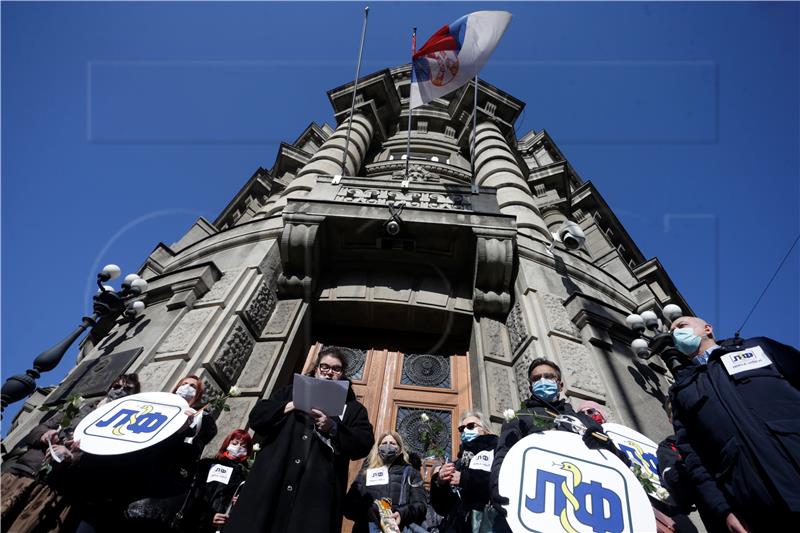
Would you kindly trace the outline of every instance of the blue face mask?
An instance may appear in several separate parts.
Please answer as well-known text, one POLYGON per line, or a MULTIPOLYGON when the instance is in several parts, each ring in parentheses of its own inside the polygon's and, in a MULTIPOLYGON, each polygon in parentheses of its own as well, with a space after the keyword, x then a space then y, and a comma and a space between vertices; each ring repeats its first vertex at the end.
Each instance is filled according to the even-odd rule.
POLYGON ((541 379, 532 384, 531 389, 533 395, 543 400, 552 402, 558 398, 558 386, 556 380, 546 379, 541 379))
POLYGON ((460 437, 462 442, 469 442, 473 440, 479 436, 478 429, 464 429, 460 437))
POLYGON ((693 328, 689 327, 674 329, 672 334, 676 349, 685 355, 692 355, 697 351, 701 343, 701 337, 695 334, 693 328))

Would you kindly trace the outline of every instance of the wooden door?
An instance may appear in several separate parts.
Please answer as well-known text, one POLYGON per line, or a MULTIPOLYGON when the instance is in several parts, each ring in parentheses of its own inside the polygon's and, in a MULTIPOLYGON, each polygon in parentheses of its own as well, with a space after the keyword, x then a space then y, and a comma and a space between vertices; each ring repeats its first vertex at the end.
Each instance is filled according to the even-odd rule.
MULTIPOLYGON (((466 354, 437 355, 425 354, 408 354, 376 348, 368 349, 344 348, 348 356, 347 376, 359 401, 366 407, 376 435, 389 430, 397 431, 404 439, 407 449, 424 459, 426 454, 420 433, 423 425, 421 414, 425 414, 442 422, 443 427, 437 443, 445 452, 449 459, 458 449, 458 436, 455 430, 461 415, 471 408, 471 394, 469 368, 466 354)), ((313 368, 318 354, 323 347, 319 342, 310 349, 304 368, 304 373, 313 368)), ((357 461, 350 464, 348 487, 361 467, 362 461, 357 461)), ((429 478, 430 472, 423 471, 424 477, 429 478)))

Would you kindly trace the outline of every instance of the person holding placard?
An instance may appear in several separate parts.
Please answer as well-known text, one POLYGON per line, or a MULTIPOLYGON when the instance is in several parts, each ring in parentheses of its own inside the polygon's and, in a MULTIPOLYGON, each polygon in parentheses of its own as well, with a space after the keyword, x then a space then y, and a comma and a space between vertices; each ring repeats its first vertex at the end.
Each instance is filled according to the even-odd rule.
POLYGON ((676 380, 670 391, 677 445, 692 483, 697 487, 699 502, 707 507, 714 518, 709 528, 725 528, 733 532, 785 531, 796 528, 800 520, 800 378, 800 351, 765 337, 747 339, 735 338, 718 345, 711 325, 700 318, 685 316, 672 321, 671 330, 675 347, 694 362, 676 372, 676 380))
POLYGON ((345 504, 345 516, 355 522, 352 533, 364 533, 370 531, 380 531, 381 516, 375 501, 387 499, 391 510, 391 517, 384 517, 384 521, 392 520, 399 531, 412 524, 421 524, 425 519, 427 508, 427 501, 419 471, 411 466, 402 438, 398 433, 393 431, 383 433, 376 442, 359 473, 353 482, 347 494, 345 504))
POLYGON ((236 429, 229 434, 222 443, 216 455, 212 458, 203 459, 199 462, 191 492, 181 513, 186 519, 184 530, 200 533, 213 533, 222 529, 227 522, 236 496, 245 482, 247 474, 247 462, 253 447, 252 438, 248 432, 242 429, 236 429))
MULTIPOLYGON (((373 430, 365 407, 358 401, 349 386, 343 416, 329 416, 316 408, 307 413, 296 409, 293 400, 293 385, 274 390, 269 399, 260 401, 250 413, 249 424, 262 448, 257 456, 246 484, 225 528, 226 533, 296 532, 339 532, 342 519, 342 506, 346 488, 349 462, 367 456, 374 442, 373 430)), ((317 379, 344 380, 347 362, 344 352, 336 348, 325 348, 319 353, 312 374, 317 379)))
POLYGON ((136 374, 124 374, 116 378, 102 398, 87 401, 79 406, 77 414, 71 417, 62 409, 55 409, 46 415, 44 420, 30 432, 3 462, 2 486, 0 490, 2 497, 2 531, 26 531, 35 528, 39 532, 58 531, 78 518, 70 505, 70 499, 80 495, 73 494, 69 485, 62 482, 64 471, 72 467, 81 455, 73 438, 75 428, 82 418, 99 406, 140 391, 140 383, 136 374), (51 472, 45 474, 39 471, 44 467, 51 472))
POLYGON ((487 522, 486 528, 482 529, 491 531, 499 528, 496 522, 505 520, 490 508, 486 509, 490 499, 490 473, 498 440, 497 436, 490 433, 486 417, 479 411, 470 411, 463 414, 458 429, 461 442, 456 461, 444 465, 434 473, 431 482, 431 503, 435 511, 445 517, 438 527, 442 533, 472 533, 474 527, 487 522))
POLYGON ((503 425, 493 461, 491 480, 493 506, 504 516, 506 512, 502 506, 508 504, 508 499, 499 493, 498 483, 500 470, 503 460, 510 449, 521 439, 529 434, 551 429, 568 431, 581 434, 584 442, 590 449, 606 449, 621 459, 628 466, 631 461, 614 444, 603 431, 602 426, 585 413, 576 413, 566 398, 560 398, 563 387, 561 368, 554 362, 544 358, 536 358, 528 367, 531 395, 524 403, 524 407, 518 412, 514 412, 503 425))

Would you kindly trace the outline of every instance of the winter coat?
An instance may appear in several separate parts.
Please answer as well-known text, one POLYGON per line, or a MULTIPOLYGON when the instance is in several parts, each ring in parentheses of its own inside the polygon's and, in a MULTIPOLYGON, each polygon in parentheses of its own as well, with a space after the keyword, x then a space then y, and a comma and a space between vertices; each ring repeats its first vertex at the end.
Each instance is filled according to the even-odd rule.
POLYGON ((800 356, 798 350, 764 337, 742 340, 740 344, 716 349, 710 354, 706 365, 691 365, 679 371, 671 391, 674 423, 678 448, 683 457, 692 483, 697 487, 700 499, 722 522, 731 511, 756 531, 779 530, 781 521, 795 524, 800 512, 800 356))
POLYGON ((376 522, 377 515, 374 503, 375 499, 388 498, 392 501, 392 510, 399 513, 401 518, 400 527, 403 528, 412 523, 420 524, 425 520, 427 509, 427 501, 421 477, 418 471, 404 462, 402 458, 398 458, 388 469, 389 476, 388 483, 381 485, 366 486, 366 469, 362 469, 353 482, 347 494, 345 502, 345 516, 355 522, 352 533, 365 533, 369 531, 369 525, 370 521, 376 522), (405 498, 401 502, 401 493, 405 476, 405 498))
POLYGON ((184 513, 188 520, 186 530, 201 533, 214 533, 218 528, 211 523, 216 513, 226 513, 237 490, 246 478, 246 461, 238 461, 225 458, 221 459, 207 458, 200 461, 197 467, 191 495, 184 513), (218 469, 222 467, 224 475, 209 481, 209 472, 214 468, 218 469))
POLYGON ((293 390, 290 384, 273 392, 269 399, 260 401, 251 411, 249 422, 262 446, 225 529, 225 533, 299 532, 340 532, 342 516, 342 504, 346 489, 349 461, 365 457, 374 443, 373 429, 364 406, 357 401, 351 388, 348 392, 344 417, 333 417, 336 426, 325 440, 316 432, 313 417, 296 409, 284 414, 284 408, 293 397, 293 390))
POLYGON ((470 468, 471 460, 481 452, 489 451, 493 454, 498 442, 497 435, 488 434, 479 436, 469 442, 463 442, 460 447, 455 465, 460 474, 459 489, 458 493, 454 492, 450 485, 442 485, 438 483, 438 472, 431 481, 431 504, 436 512, 445 517, 440 526, 440 531, 450 533, 472 533, 472 511, 483 512, 490 498, 490 471, 476 468, 470 468))

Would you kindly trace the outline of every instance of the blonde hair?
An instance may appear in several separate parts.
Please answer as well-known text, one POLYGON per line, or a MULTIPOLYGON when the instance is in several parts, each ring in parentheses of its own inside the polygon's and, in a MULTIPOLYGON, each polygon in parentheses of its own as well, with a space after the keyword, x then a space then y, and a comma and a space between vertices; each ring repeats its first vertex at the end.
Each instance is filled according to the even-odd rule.
POLYGON ((387 431, 380 434, 380 435, 375 441, 374 445, 364 462, 365 468, 375 468, 384 466, 384 463, 379 454, 379 448, 380 444, 386 436, 392 436, 398 445, 400 454, 406 463, 410 465, 410 460, 406 450, 402 437, 395 431, 387 431))

